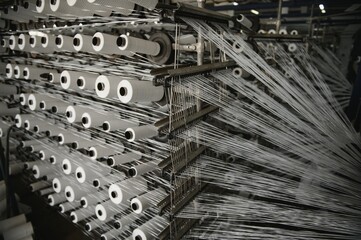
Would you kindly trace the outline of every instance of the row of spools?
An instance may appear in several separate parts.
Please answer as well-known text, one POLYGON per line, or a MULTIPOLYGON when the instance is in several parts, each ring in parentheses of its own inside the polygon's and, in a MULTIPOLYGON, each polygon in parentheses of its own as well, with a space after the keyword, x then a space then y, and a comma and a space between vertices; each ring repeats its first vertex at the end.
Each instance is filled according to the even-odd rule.
MULTIPOLYGON (((118 172, 113 174, 112 169, 100 163, 75 153, 59 154, 59 149, 51 147, 52 145, 43 140, 36 139, 21 142, 22 147, 30 147, 32 151, 39 152, 40 160, 25 163, 26 168, 31 170, 35 178, 41 180, 30 185, 32 191, 41 191, 42 195, 48 194, 48 201, 51 206, 58 206, 60 212, 65 213, 69 213, 70 218, 75 224, 84 221, 86 230, 91 231, 101 228, 107 223, 114 225, 114 229, 102 234, 102 239, 115 239, 132 225, 135 220, 142 217, 146 210, 155 206, 167 196, 166 191, 160 188, 149 191, 147 182, 143 177, 131 178, 127 178, 125 174, 118 172)), ((151 239, 161 232, 169 224, 165 217, 155 216, 133 231, 133 236, 144 235, 149 237, 139 239, 151 239)), ((113 156, 117 163, 121 164, 141 158, 141 153, 130 152, 126 154, 113 156)), ((138 165, 140 171, 144 171, 144 167, 149 166, 145 164, 144 166, 138 165)))
MULTIPOLYGON (((24 168, 36 179, 30 186, 30 190, 46 197, 49 205, 57 207, 61 213, 67 214, 74 223, 82 223, 87 231, 100 233, 102 239, 130 239, 137 240, 154 239, 170 224, 167 215, 159 216, 155 207, 168 195, 163 187, 153 185, 156 174, 148 174, 158 169, 158 159, 150 153, 131 149, 133 145, 141 145, 135 140, 156 137, 158 130, 149 119, 141 120, 149 115, 137 114, 137 104, 156 102, 164 98, 165 92, 163 87, 155 87, 151 81, 140 80, 135 77, 122 77, 104 73, 100 66, 97 70, 103 73, 70 69, 63 66, 50 69, 50 64, 39 65, 41 61, 33 61, 33 65, 16 63, 12 61, 5 66, 6 83, 2 83, 0 87, 1 98, 12 95, 12 101, 20 103, 21 107, 4 106, 1 111, 1 116, 11 116, 23 137, 20 145, 34 160, 24 162, 14 161, 11 165, 12 173, 21 172, 24 168), (133 110, 125 110, 129 114, 119 114, 122 112, 112 112, 88 101, 81 101, 72 94, 80 91, 89 96, 121 104, 128 104, 133 110), (103 134, 94 134, 94 129, 100 130, 103 134), (123 144, 125 138, 129 142, 123 144)), ((2 37, 1 48, 31 53, 27 56, 37 56, 41 58, 47 54, 56 58, 58 53, 80 52, 82 54, 113 54, 131 57, 138 53, 155 57, 163 51, 160 43, 124 34, 118 35, 97 31, 75 24, 75 32, 68 31, 74 27, 68 27, 59 21, 65 27, 57 27, 56 32, 45 28, 38 30, 29 30, 15 34, 11 33, 2 37)), ((55 0, 22 1, 20 5, 8 9, 3 15, 5 19, 21 22, 32 20, 60 18, 71 19, 97 15, 107 17, 115 12, 127 16, 132 14, 137 5, 151 10, 156 7, 158 0, 55 0)))
MULTIPOLYGON (((77 223, 84 220, 88 231, 103 229, 105 223, 115 219, 114 228, 102 234, 102 239, 116 239, 137 217, 147 209, 157 205, 167 194, 161 187, 151 191, 147 191, 147 181, 142 178, 134 178, 155 170, 158 166, 152 161, 134 166, 129 169, 129 176, 134 177, 127 179, 125 174, 118 172, 113 173, 111 168, 94 160, 101 158, 107 158, 106 162, 111 166, 116 166, 139 160, 143 157, 140 152, 130 151, 124 152, 124 147, 120 142, 113 146, 102 139, 92 139, 89 135, 61 127, 50 120, 34 114, 21 114, 17 111, 11 114, 4 114, 15 116, 15 123, 18 128, 23 128, 41 136, 55 137, 60 145, 72 147, 76 149, 88 149, 89 157, 76 152, 69 152, 68 148, 63 148, 43 137, 22 141, 20 145, 39 155, 40 160, 25 162, 25 168, 32 171, 35 179, 41 180, 30 185, 32 191, 39 191, 41 195, 48 195, 49 204, 53 206, 58 205, 61 212, 70 212, 71 220, 77 223), (125 204, 128 200, 135 214, 130 214, 125 204), (98 189, 94 194, 91 185, 98 189), (75 176, 76 182, 71 176, 75 176), (80 187, 78 183, 84 183, 80 187)), ((75 110, 76 106, 71 106, 75 112, 69 111, 69 104, 43 94, 20 94, 18 99, 23 106, 28 105, 30 109, 37 111, 41 108, 45 110, 56 107, 58 113, 63 111, 69 119, 79 112, 75 110)), ((148 239, 161 231, 168 223, 165 217, 155 216, 133 231, 133 236, 149 236, 141 239, 148 239)), ((139 124, 134 120, 125 121, 120 118, 118 122, 112 121, 108 118, 108 123, 113 123, 109 126, 118 126, 116 129, 139 124)), ((13 95, 17 93, 17 88, 7 84, 8 88, 1 88, 8 91, 8 95, 13 95)), ((98 119, 98 114, 88 107, 87 111, 94 114, 94 119, 98 119)), ((21 168, 21 162, 12 167, 21 168)))
MULTIPOLYGON (((32 153, 39 155, 40 159, 35 161, 25 162, 25 168, 32 171, 34 178, 40 180, 30 185, 32 191, 39 191, 41 195, 48 195, 49 204, 53 206, 58 205, 61 212, 69 213, 73 222, 86 221, 86 230, 104 229, 104 224, 110 221, 114 224, 114 229, 110 229, 102 234, 102 239, 115 239, 127 229, 134 220, 147 209, 155 206, 166 196, 166 192, 160 188, 148 192, 147 181, 139 176, 157 169, 156 163, 150 162, 137 165, 129 169, 129 175, 134 178, 126 178, 125 174, 118 172, 113 173, 111 168, 94 160, 101 158, 107 158, 107 162, 110 166, 114 166, 136 161, 142 158, 141 152, 129 151, 124 154, 124 146, 119 143, 114 146, 101 139, 91 139, 88 135, 67 129, 53 123, 47 119, 34 114, 18 114, 14 117, 16 126, 38 134, 46 133, 48 137, 56 137, 60 145, 72 147, 76 149, 88 149, 90 156, 88 157, 77 152, 70 152, 67 148, 59 146, 47 138, 42 137, 23 141, 19 144, 24 148, 28 148, 32 153), (126 204, 130 200, 130 206, 134 213, 130 213, 126 204), (92 191, 92 185, 97 191, 92 191)), ((155 216, 133 231, 133 238, 139 236, 143 239, 148 239, 155 236, 169 224, 165 217, 155 216)), ((20 94, 19 102, 31 105, 35 102, 41 105, 42 101, 38 101, 37 96, 48 96, 40 94, 20 94)), ((44 101, 64 110, 61 102, 53 97, 54 101, 44 101)), ((14 91, 8 93, 15 94, 15 88, 10 88, 14 91)), ((135 122, 128 121, 127 125, 131 125, 135 122)), ((19 162, 16 167, 22 167, 19 162)))
POLYGON ((152 11, 156 6, 159 0, 35 0, 37 1, 30 0, 26 0, 21 4, 10 7, 3 12, 2 13, 2 18, 15 21, 22 22, 36 21, 39 19, 47 19, 49 16, 67 19, 68 18, 97 16, 108 17, 113 13, 117 13, 127 17, 133 13, 137 6, 143 7, 152 11))
MULTIPOLYGON (((12 35, 3 37, 0 45, 4 48, 8 47, 12 50, 47 54, 48 53, 53 53, 57 51, 84 52, 97 54, 114 54, 127 56, 131 56, 137 53, 153 56, 157 56, 161 52, 161 47, 159 43, 152 41, 130 36, 126 34, 118 35, 114 35, 100 32, 96 32, 93 36, 81 33, 78 33, 73 37, 65 35, 56 35, 36 30, 30 30, 28 34, 22 33, 18 35, 12 35)), ((79 26, 77 30, 81 29, 81 26, 79 26)))
POLYGON ((151 81, 139 81, 137 78, 129 77, 102 75, 95 73, 65 70, 60 73, 56 70, 44 68, 40 68, 32 65, 19 65, 10 63, 6 65, 6 77, 10 79, 10 78, 30 80, 34 79, 48 81, 48 82, 61 85, 64 90, 86 90, 95 91, 98 97, 103 98, 119 98, 120 102, 125 104, 130 103, 143 103, 160 101, 164 95, 164 88, 161 86, 154 86, 151 81))

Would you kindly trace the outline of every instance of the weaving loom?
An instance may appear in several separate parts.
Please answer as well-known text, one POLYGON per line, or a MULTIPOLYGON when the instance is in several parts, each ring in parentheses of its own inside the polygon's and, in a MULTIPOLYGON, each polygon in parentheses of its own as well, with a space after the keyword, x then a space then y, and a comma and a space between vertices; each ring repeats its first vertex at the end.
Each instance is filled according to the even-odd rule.
MULTIPOLYGON (((131 239, 135 240, 166 239, 359 239, 361 235, 360 139, 343 112, 351 93, 351 86, 337 67, 337 59, 332 54, 299 36, 285 34, 281 40, 262 38, 262 31, 255 35, 254 23, 242 15, 235 18, 185 4, 170 5, 149 0, 95 0, 39 1, 25 0, 13 6, 8 5, 1 13, 1 81, 0 88, 1 120, 0 131, 4 153, 3 176, 20 174, 32 191, 81 229, 92 239, 131 239)), ((33 228, 21 218, 18 233, 4 230, 4 240, 32 239, 33 228)), ((11 195, 4 199, 8 217, 13 217, 11 195)))

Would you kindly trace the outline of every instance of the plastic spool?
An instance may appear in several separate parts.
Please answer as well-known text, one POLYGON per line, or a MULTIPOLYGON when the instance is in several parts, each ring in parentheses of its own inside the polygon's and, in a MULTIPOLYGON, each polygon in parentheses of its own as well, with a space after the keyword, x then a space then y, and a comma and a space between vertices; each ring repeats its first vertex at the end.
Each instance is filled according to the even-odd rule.
POLYGON ((131 14, 134 10, 135 6, 135 4, 127 0, 120 1, 116 0, 88 0, 89 3, 93 3, 94 5, 108 8, 121 14, 127 16, 131 14))
POLYGON ((30 12, 35 15, 36 18, 45 18, 43 14, 36 14, 36 15, 33 13, 37 13, 36 8, 36 1, 31 0, 27 0, 23 2, 22 7, 28 11, 30 14, 30 12))
MULTIPOLYGON (((29 109, 33 110, 37 109, 40 110, 40 108, 37 103, 36 99, 36 95, 32 94, 28 94, 26 95, 22 95, 24 96, 24 100, 26 100, 26 104, 28 104, 30 108, 31 105, 31 108, 29 109)), ((20 99, 22 97, 21 95, 20 99)))
POLYGON ((102 227, 102 223, 99 219, 95 218, 96 219, 93 219, 85 224, 85 230, 89 232, 90 232, 98 228, 102 227))
POLYGON ((107 17, 111 16, 112 10, 106 7, 104 7, 100 5, 95 5, 85 0, 67 0, 67 2, 68 6, 73 7, 77 7, 77 8, 90 10, 91 12, 100 16, 107 17))
POLYGON ((54 153, 52 150, 47 149, 43 149, 39 151, 39 155, 40 159, 44 161, 46 160, 50 160, 51 156, 55 154, 54 153))
POLYGON ((42 142, 37 139, 32 139, 34 140, 29 140, 21 141, 20 144, 21 147, 30 147, 32 145, 40 145, 42 142))
POLYGON ((54 192, 52 188, 46 188, 48 189, 43 189, 39 191, 40 196, 46 196, 50 194, 53 194, 54 192))
POLYGON ((84 113, 90 109, 82 107, 76 106, 68 106, 66 110, 66 116, 69 123, 81 122, 83 113, 84 113))
POLYGON ((94 146, 98 144, 92 140, 84 139, 79 139, 75 141, 72 144, 72 148, 75 149, 86 149, 92 146, 94 146))
POLYGON ((276 34, 276 30, 274 29, 270 29, 269 31, 268 29, 268 34, 276 34))
POLYGON ((281 29, 279 32, 279 34, 283 35, 287 35, 288 33, 286 29, 281 29))
POLYGON ((51 123, 44 121, 43 122, 39 122, 35 124, 32 125, 34 125, 33 128, 34 132, 38 133, 43 132, 49 131, 48 130, 53 128, 57 126, 51 124, 51 123))
MULTIPOLYGON (((25 214, 22 214, 0 221, 0 232, 2 233, 17 226, 25 224, 27 221, 25 214)), ((6 195, 2 195, 0 196, 4 196, 6 195)))
POLYGON ((250 29, 252 28, 253 24, 247 17, 244 16, 246 15, 240 14, 239 14, 236 19, 237 21, 238 22, 247 28, 250 29))
POLYGON ((81 76, 81 74, 80 72, 70 71, 65 70, 61 73, 60 78, 60 83, 63 89, 69 89, 76 90, 77 88, 77 81, 76 81, 79 76, 81 76))
POLYGON ((146 173, 151 172, 159 168, 157 163, 153 161, 151 161, 146 163, 145 163, 134 166, 129 169, 128 172, 131 177, 135 177, 140 176, 146 173))
POLYGON ((57 99, 55 95, 51 96, 50 96, 43 94, 30 94, 28 98, 28 104, 30 109, 34 111, 37 110, 41 110, 40 106, 40 102, 43 101, 56 101, 57 99))
POLYGON ((26 9, 21 5, 14 5, 12 9, 14 13, 17 16, 18 20, 16 21, 20 22, 29 23, 29 21, 36 21, 38 20, 36 15, 30 10, 26 9))
POLYGON ((159 101, 163 98, 164 94, 164 89, 162 86, 158 87, 154 86, 152 82, 150 81, 138 81, 134 80, 132 81, 126 80, 122 80, 117 87, 117 95, 119 99, 122 103, 139 102, 148 102, 159 101))
POLYGON ((77 80, 77 86, 82 90, 89 90, 94 91, 95 89, 95 83, 98 76, 99 75, 95 75, 91 77, 87 77, 85 78, 84 76, 80 76, 77 80))
POLYGON ((296 44, 295 43, 291 43, 289 44, 288 45, 288 50, 289 52, 293 52, 297 51, 298 48, 296 44))
POLYGON ((138 119, 113 119, 115 120, 110 120, 104 121, 103 125, 102 126, 104 131, 109 132, 121 130, 124 130, 130 127, 134 127, 139 126, 140 123, 138 119))
POLYGON ((50 206, 54 206, 64 202, 67 201, 65 196, 63 195, 65 194, 57 193, 56 194, 52 194, 48 196, 48 203, 50 206))
POLYGON ((147 209, 153 206, 155 206, 167 196, 167 193, 161 188, 157 188, 159 189, 154 190, 132 199, 130 205, 131 205, 131 209, 137 214, 141 214, 142 213, 147 209))
POLYGON ((98 127, 103 125, 103 124, 107 119, 111 119, 111 116, 107 113, 108 114, 104 114, 94 111, 88 111, 82 114, 82 123, 83 127, 87 129, 92 128, 98 127))
POLYGON ((43 149, 45 147, 42 145, 32 145, 31 144, 30 149, 32 153, 37 152, 43 149))
POLYGON ((14 35, 11 35, 9 39, 9 48, 12 50, 16 50, 16 51, 20 50, 18 44, 18 36, 14 35))
MULTIPOLYGON (((80 201, 81 197, 88 195, 89 191, 90 190, 83 185, 81 186, 75 185, 73 186, 66 186, 64 192, 65 190, 65 195, 67 200, 70 202, 79 201, 80 201)), ((81 205, 80 202, 79 203, 79 205, 81 205)))
POLYGON ((237 68, 234 68, 232 73, 235 78, 246 78, 250 77, 250 74, 246 71, 243 69, 239 67, 235 67, 237 68))
POLYGON ((25 22, 25 19, 20 17, 16 13, 13 9, 14 8, 9 8, 5 9, 5 11, 2 11, 1 14, 1 18, 4 19, 8 20, 15 21, 22 23, 25 22))
MULTIPOLYGON (((83 72, 71 71, 64 71, 61 73, 60 80, 61 84, 64 89, 71 89, 76 90, 78 87, 79 78, 88 79, 94 79, 99 75, 97 74, 83 72)), ((93 83, 93 87, 94 89, 94 85, 93 83)))
POLYGON ((52 180, 52 184, 53 188, 56 193, 60 193, 65 190, 65 187, 71 183, 71 181, 67 176, 63 176, 65 177, 59 178, 57 177, 52 180))
POLYGON ((33 173, 33 177, 34 175, 35 179, 38 179, 47 175, 53 172, 54 172, 54 168, 52 166, 48 165, 34 165, 32 169, 33 173))
POLYGON ((245 47, 245 46, 240 44, 239 42, 235 41, 232 46, 233 51, 237 53, 242 53, 244 51, 245 47))
POLYGON ((55 165, 59 164, 61 159, 62 159, 61 156, 60 156, 56 154, 51 154, 49 158, 49 162, 54 165, 55 165))
POLYGON ((15 79, 22 79, 24 78, 23 73, 23 67, 25 66, 20 65, 16 65, 14 68, 14 75, 15 79))
POLYGON ((13 69, 14 71, 14 66, 16 65, 9 63, 5 65, 7 66, 5 68, 6 76, 8 79, 9 77, 9 79, 14 77, 14 73, 13 69))
POLYGON ((62 167, 64 174, 69 175, 75 172, 76 168, 79 167, 80 164, 74 161, 70 161, 70 160, 66 158, 64 159, 63 159, 62 163, 62 167))
POLYGON ((30 221, 27 223, 23 224, 12 228, 4 232, 3 233, 3 239, 6 240, 12 240, 21 239, 30 236, 34 233, 33 227, 30 221))
POLYGON ((44 111, 45 110, 51 110, 54 104, 56 104, 56 102, 59 102, 55 100, 51 101, 43 101, 45 100, 41 101, 40 100, 39 105, 40 109, 44 111))
POLYGON ((50 7, 50 0, 37 0, 36 3, 36 11, 39 13, 46 15, 48 15, 52 13, 52 11, 50 7))
POLYGON ((133 230, 133 239, 136 240, 148 240, 153 239, 159 235, 166 227, 169 223, 169 221, 165 218, 157 215, 139 227, 133 230))
POLYGON ((29 131, 30 131, 31 125, 31 123, 29 119, 25 119, 24 122, 24 128, 29 131))
POLYGON ((31 48, 30 52, 33 52, 38 53, 36 52, 43 53, 51 53, 55 50, 52 48, 44 48, 42 42, 46 43, 47 39, 48 38, 42 38, 46 35, 45 34, 41 32, 41 34, 39 31, 39 35, 30 35, 29 44, 31 48))
POLYGON ((14 176, 18 174, 22 173, 22 172, 24 169, 24 164, 22 163, 11 163, 9 166, 9 174, 10 176, 14 176))
POLYGON ((290 35, 298 35, 298 31, 296 30, 292 30, 290 33, 290 35))
POLYGON ((56 49, 57 48, 55 42, 56 36, 54 35, 44 33, 41 37, 40 41, 41 43, 42 48, 41 52, 48 53, 54 52, 56 49))
POLYGON ((115 148, 109 148, 109 145, 105 144, 103 145, 93 146, 89 148, 89 154, 90 158, 94 160, 100 158, 110 156, 121 153, 124 151, 124 146, 122 143, 118 143, 116 146, 116 150, 115 148))
POLYGON ((53 13, 62 14, 62 15, 71 16, 83 17, 88 16, 92 16, 93 14, 93 13, 84 9, 80 9, 75 7, 71 7, 63 0, 51 0, 50 3, 50 8, 53 13))
POLYGON ((15 86, 7 84, 4 84, 0 83, 0 96, 9 96, 15 94, 19 93, 18 92, 18 88, 15 86))
POLYGON ((119 204, 133 197, 146 191, 147 189, 147 182, 144 180, 140 178, 132 178, 113 184, 111 184, 108 191, 111 201, 116 204, 119 204))
POLYGON ((51 181, 55 178, 59 176, 59 174, 62 174, 57 170, 52 173, 45 176, 44 177, 43 179, 47 181, 51 181))
POLYGON ((120 206, 114 205, 112 201, 109 200, 100 204, 96 205, 95 210, 96 215, 98 219, 104 222, 107 222, 117 214, 121 212, 126 207, 122 206, 121 205, 121 209, 120 206))
POLYGON ((86 52, 94 53, 95 52, 92 45, 92 41, 93 37, 91 36, 89 36, 78 33, 78 34, 75 35, 73 39, 73 46, 75 50, 79 52, 79 51, 86 52))
POLYGON ((46 131, 46 135, 49 137, 57 136, 61 133, 65 133, 66 131, 66 129, 58 127, 58 125, 54 125, 50 126, 50 124, 48 128, 46 131))
POLYGON ((44 120, 40 119, 33 117, 35 118, 32 118, 24 120, 24 128, 29 131, 33 131, 34 127, 35 126, 39 124, 45 123, 44 122, 44 120))
POLYGON ((261 29, 258 31, 258 34, 266 34, 267 32, 265 30, 261 29))
POLYGON ((1 47, 6 48, 10 47, 9 46, 9 38, 4 36, 1 38, 0 46, 1 44, 1 47))
POLYGON ((73 223, 77 223, 86 219, 94 215, 94 213, 93 209, 86 208, 83 208, 79 209, 70 213, 70 219, 71 219, 73 223))
POLYGON ((44 68, 38 68, 34 66, 25 66, 23 70, 23 74, 24 78, 28 80, 32 79, 39 80, 47 80, 48 78, 49 73, 52 72, 57 73, 55 72, 57 71, 44 68))
POLYGON ((39 164, 42 164, 38 162, 41 162, 39 161, 34 161, 30 162, 25 162, 24 165, 24 169, 28 170, 33 169, 31 168, 35 165, 39 163, 39 164))
POLYGON ((55 153, 51 150, 47 149, 43 149, 39 151, 39 155, 40 159, 44 161, 45 160, 50 159, 50 157, 55 153))
POLYGON ((130 142, 133 142, 140 139, 151 138, 157 136, 158 136, 158 128, 157 128, 153 125, 142 125, 144 126, 135 127, 126 129, 124 134, 126 139, 130 142))
POLYGON ((139 215, 134 212, 131 213, 125 216, 120 219, 115 220, 114 222, 114 226, 116 229, 120 229, 124 230, 126 227, 131 225, 135 220, 139 218, 139 215))
POLYGON ((35 35, 30 32, 29 36, 29 40, 30 52, 42 52, 43 48, 41 44, 41 36, 35 35))
POLYGON ((86 165, 84 164, 83 166, 79 166, 75 171, 75 176, 79 183, 83 183, 88 182, 92 183, 94 179, 98 178, 101 176, 107 175, 110 174, 111 170, 112 169, 105 166, 96 165, 95 163, 92 167, 90 164, 86 165))
POLYGON ((59 205, 59 210, 61 213, 65 213, 74 209, 78 207, 80 207, 80 203, 78 202, 66 202, 59 205))
POLYGON ((29 185, 30 189, 31 192, 35 192, 45 188, 47 188, 51 186, 51 183, 50 183, 46 181, 38 181, 40 182, 36 182, 29 185))
POLYGON ((116 46, 117 36, 107 34, 103 34, 103 33, 98 32, 94 34, 92 38, 92 45, 93 49, 95 52, 99 52, 105 54, 114 54, 114 50, 116 46))
POLYGON ((105 54, 115 54, 128 56, 132 56, 133 54, 128 51, 123 51, 119 49, 116 43, 117 43, 118 36, 116 36, 99 32, 98 32, 93 35, 92 42, 92 46, 95 52, 105 54), (118 51, 115 50, 118 49, 118 51))
POLYGON ((161 50, 160 45, 159 43, 130 36, 123 34, 117 39, 117 44, 120 50, 125 51, 135 52, 139 53, 144 54, 155 56, 159 54, 161 50))
POLYGON ((18 38, 18 44, 19 50, 28 52, 29 51, 32 49, 30 45, 29 46, 29 42, 30 36, 25 34, 20 34, 18 38))
MULTIPOLYGON (((68 36, 60 35, 58 35, 55 40, 55 41, 57 48, 58 51, 67 51, 72 52, 74 51, 73 42, 73 38, 68 36)), ((56 0, 59 1, 61 0, 56 0)))
POLYGON ((117 229, 113 229, 111 230, 106 232, 102 234, 101 235, 101 240, 107 240, 118 239, 118 238, 122 233, 122 231, 120 231, 117 229))
POLYGON ((136 161, 141 159, 143 155, 141 152, 130 152, 120 155, 115 155, 108 158, 107 162, 109 166, 113 167, 119 165, 125 164, 131 162, 136 161))
POLYGON ((96 94, 101 98, 116 98, 117 96, 117 87, 118 85, 121 81, 121 77, 117 76, 110 76, 100 75, 96 80, 95 84, 96 94))
POLYGON ((111 184, 120 180, 124 180, 127 176, 123 173, 119 172, 121 173, 117 173, 117 175, 110 175, 102 176, 93 180, 93 185, 95 188, 99 188, 104 186, 107 185, 111 184))
POLYGON ((53 102, 53 105, 51 109, 51 112, 55 114, 65 114, 66 112, 67 107, 68 109, 69 103, 65 102, 53 102))
POLYGON ((48 81, 51 83, 58 84, 56 83, 60 83, 60 74, 58 73, 51 73, 53 72, 49 73, 48 77, 48 81))

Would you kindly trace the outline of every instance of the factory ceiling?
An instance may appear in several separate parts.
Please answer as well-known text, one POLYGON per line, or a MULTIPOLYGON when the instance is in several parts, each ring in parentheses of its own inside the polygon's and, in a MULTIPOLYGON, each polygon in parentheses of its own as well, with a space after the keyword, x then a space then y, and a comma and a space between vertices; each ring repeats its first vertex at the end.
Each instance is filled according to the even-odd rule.
MULTIPOLYGON (((351 23, 361 23, 361 5, 360 1, 352 0, 339 1, 323 0, 307 0, 301 1, 291 0, 282 2, 282 17, 284 22, 302 23, 303 22, 308 21, 311 15, 314 21, 318 21, 322 24, 333 25, 347 25, 351 23)), ((235 14, 240 13, 251 16, 256 15, 261 19, 269 19, 277 17, 278 1, 216 1, 207 5, 210 9, 218 11, 234 11, 235 14)))

